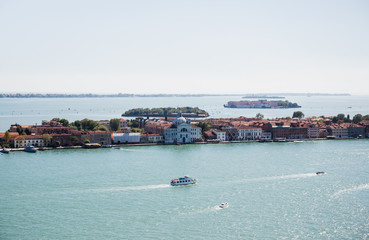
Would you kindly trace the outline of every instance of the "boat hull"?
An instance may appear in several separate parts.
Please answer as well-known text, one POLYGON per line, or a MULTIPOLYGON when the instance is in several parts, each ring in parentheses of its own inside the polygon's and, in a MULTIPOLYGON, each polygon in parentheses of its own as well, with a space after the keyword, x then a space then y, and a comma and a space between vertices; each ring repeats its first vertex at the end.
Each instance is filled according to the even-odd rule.
POLYGON ((37 151, 37 149, 36 149, 32 146, 28 147, 27 147, 23 150, 26 152, 32 153, 36 153, 37 151))
POLYGON ((186 177, 176 179, 172 179, 171 184, 170 182, 171 186, 183 186, 196 184, 196 179, 193 179, 187 176, 184 176, 186 177))
POLYGON ((194 183, 171 183, 171 186, 181 186, 192 185, 196 184, 196 182, 192 182, 194 183))

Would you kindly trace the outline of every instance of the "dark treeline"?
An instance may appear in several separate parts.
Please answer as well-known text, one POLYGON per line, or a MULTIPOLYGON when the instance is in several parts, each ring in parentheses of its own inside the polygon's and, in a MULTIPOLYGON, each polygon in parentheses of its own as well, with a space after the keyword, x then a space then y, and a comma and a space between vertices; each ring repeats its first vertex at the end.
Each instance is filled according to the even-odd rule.
POLYGON ((200 109, 197 107, 181 107, 177 108, 168 107, 164 108, 137 108, 131 109, 122 114, 122 116, 153 116, 151 115, 165 116, 176 115, 180 109, 181 113, 187 114, 192 114, 190 113, 199 114, 203 114, 206 116, 210 115, 204 110, 200 109))

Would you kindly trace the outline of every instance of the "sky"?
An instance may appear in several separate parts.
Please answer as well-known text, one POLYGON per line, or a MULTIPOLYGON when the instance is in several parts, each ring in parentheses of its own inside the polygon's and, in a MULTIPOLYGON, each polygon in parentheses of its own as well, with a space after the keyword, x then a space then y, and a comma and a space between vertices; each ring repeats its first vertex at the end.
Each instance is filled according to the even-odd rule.
POLYGON ((0 93, 122 93, 145 94, 157 93, 194 94, 232 94, 293 92, 369 94, 369 1, 365 0, 262 0, 258 1, 252 0, 142 0, 138 1, 112 0, 103 1, 83 0, 44 1, 40 0, 0 0, 0 93))

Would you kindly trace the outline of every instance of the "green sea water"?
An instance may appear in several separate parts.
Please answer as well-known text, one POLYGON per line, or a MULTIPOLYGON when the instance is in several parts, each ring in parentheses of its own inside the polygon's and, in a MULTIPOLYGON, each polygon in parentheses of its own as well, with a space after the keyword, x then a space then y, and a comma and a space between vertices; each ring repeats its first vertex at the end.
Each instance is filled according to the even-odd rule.
POLYGON ((334 140, 288 143, 261 143, 201 144, 176 146, 122 147, 118 149, 64 150, 40 151, 36 153, 15 152, 0 155, 0 239, 369 239, 369 140, 357 140, 334 140), (170 187, 170 179, 188 175, 198 180, 197 185, 182 187, 170 187), (221 209, 217 206, 223 202, 229 202, 229 208, 221 209), (325 175, 316 175, 316 171, 325 171, 325 175))

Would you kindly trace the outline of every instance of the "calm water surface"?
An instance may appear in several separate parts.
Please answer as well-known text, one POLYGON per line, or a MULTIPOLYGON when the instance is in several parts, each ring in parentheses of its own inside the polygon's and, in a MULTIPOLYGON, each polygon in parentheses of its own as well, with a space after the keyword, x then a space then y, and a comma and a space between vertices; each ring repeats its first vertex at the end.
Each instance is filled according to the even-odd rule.
POLYGON ((369 239, 369 140, 337 140, 290 143, 256 143, 136 147, 114 149, 74 150, 58 150, 38 152, 34 154, 19 152, 0 156, 0 239, 369 239), (186 174, 198 179, 198 185, 183 187, 170 187, 170 179, 186 174), (226 201, 231 205, 226 209, 220 209, 217 205, 226 201), (325 171, 326 175, 315 175, 316 171, 325 171))
POLYGON ((254 117, 260 112, 267 118, 284 117, 292 117, 294 111, 301 111, 307 116, 334 116, 340 113, 353 117, 357 113, 364 115, 369 114, 369 96, 341 96, 321 97, 315 96, 309 97, 297 96, 293 97, 289 96, 285 99, 297 103, 303 107, 299 109, 236 109, 224 108, 223 104, 233 100, 237 101, 242 100, 242 96, 223 96, 221 97, 166 97, 148 98, 144 97, 124 98, 0 98, 0 131, 6 131, 13 123, 26 124, 41 124, 42 120, 49 120, 55 117, 65 118, 71 121, 87 118, 95 120, 102 120, 120 117, 122 113, 132 108, 174 107, 181 107, 185 106, 198 107, 207 111, 211 117, 237 117, 241 116, 254 117))

